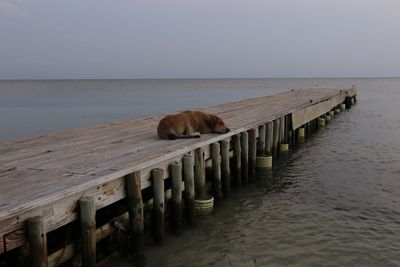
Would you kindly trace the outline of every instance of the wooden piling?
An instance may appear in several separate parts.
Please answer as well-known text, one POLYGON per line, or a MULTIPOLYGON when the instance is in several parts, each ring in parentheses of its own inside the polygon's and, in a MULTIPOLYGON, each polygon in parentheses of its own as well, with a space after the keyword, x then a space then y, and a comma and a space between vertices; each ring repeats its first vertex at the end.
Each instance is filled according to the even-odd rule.
POLYGON ((266 127, 264 123, 263 125, 259 126, 259 133, 257 145, 257 155, 260 156, 264 156, 265 154, 265 150, 266 134, 266 127))
POLYGON ((160 244, 164 241, 165 237, 165 219, 164 215, 165 211, 165 207, 164 184, 164 170, 161 168, 156 168, 152 170, 153 201, 152 220, 152 230, 153 236, 155 241, 160 244))
POLYGON ((249 132, 249 177, 251 178, 255 177, 256 169, 256 163, 257 151, 257 147, 256 130, 254 129, 250 129, 249 132))
POLYGON ((40 216, 35 216, 27 220, 28 240, 30 246, 31 264, 32 267, 48 267, 48 259, 47 244, 46 231, 45 227, 44 218, 40 216))
POLYGON ((241 186, 241 134, 237 134, 232 137, 233 143, 233 153, 234 169, 233 167, 234 172, 234 176, 235 186, 241 186))
POLYGON ((221 141, 221 178, 222 190, 225 195, 228 195, 230 192, 230 154, 229 156, 230 148, 230 141, 225 139, 221 141))
POLYGON ((345 105, 346 109, 350 109, 352 105, 352 99, 354 99, 350 96, 346 96, 345 99, 345 105))
POLYGON ((272 156, 273 137, 273 122, 268 122, 266 125, 266 141, 265 150, 266 156, 272 156))
POLYGON ((280 125, 280 121, 281 120, 277 119, 273 121, 273 143, 272 150, 274 158, 276 156, 277 156, 278 151, 279 137, 280 125))
POLYGON ((81 229, 82 243, 82 267, 96 267, 96 222, 95 218, 96 214, 96 208, 95 199, 92 197, 84 197, 80 199, 80 202, 81 229))
POLYGON ((179 161, 175 161, 177 162, 174 162, 170 165, 172 185, 171 190, 172 215, 172 228, 175 234, 180 234, 182 225, 182 191, 181 186, 182 188, 182 163, 179 161))
POLYGON ((195 181, 195 189, 197 197, 197 199, 205 199, 207 196, 206 180, 205 165, 204 152, 203 148, 197 148, 195 151, 195 177, 194 175, 195 181))
POLYGON ((221 181, 221 161, 220 148, 220 144, 218 143, 213 143, 211 146, 212 167, 212 171, 213 175, 212 180, 212 185, 214 200, 216 201, 220 200, 222 196, 221 181))
POLYGON ((143 204, 141 190, 141 179, 140 172, 138 171, 133 173, 126 176, 126 186, 128 207, 129 219, 129 230, 130 240, 132 248, 133 254, 135 256, 144 255, 144 217, 143 204))
POLYGON ((246 184, 248 183, 249 177, 249 136, 247 131, 241 133, 241 148, 242 146, 241 153, 242 175, 242 181, 246 184))
POLYGON ((305 129, 306 128, 302 127, 298 129, 298 143, 301 144, 305 142, 305 129))
POLYGON ((195 194, 194 171, 194 164, 193 157, 190 155, 185 155, 183 158, 183 168, 185 189, 184 193, 185 209, 186 218, 189 224, 190 225, 194 225, 195 221, 195 194))
POLYGON ((285 117, 281 117, 280 120, 279 137, 279 144, 281 144, 285 142, 285 117))

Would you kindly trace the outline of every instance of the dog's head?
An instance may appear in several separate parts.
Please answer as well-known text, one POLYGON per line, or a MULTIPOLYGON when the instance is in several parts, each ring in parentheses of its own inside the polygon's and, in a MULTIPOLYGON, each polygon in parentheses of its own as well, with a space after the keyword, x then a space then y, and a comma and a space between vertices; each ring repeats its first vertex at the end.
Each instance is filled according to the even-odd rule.
POLYGON ((230 131, 230 130, 225 124, 223 120, 219 117, 215 115, 209 114, 208 119, 209 117, 209 126, 211 130, 215 133, 226 133, 230 131))

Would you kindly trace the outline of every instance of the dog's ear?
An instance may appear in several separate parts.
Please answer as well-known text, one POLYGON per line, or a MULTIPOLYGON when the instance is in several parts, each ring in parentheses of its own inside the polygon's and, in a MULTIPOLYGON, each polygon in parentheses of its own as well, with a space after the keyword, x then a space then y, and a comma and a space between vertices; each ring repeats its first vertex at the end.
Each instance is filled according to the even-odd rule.
POLYGON ((210 114, 208 114, 207 126, 211 129, 215 128, 218 120, 217 121, 217 116, 210 114))

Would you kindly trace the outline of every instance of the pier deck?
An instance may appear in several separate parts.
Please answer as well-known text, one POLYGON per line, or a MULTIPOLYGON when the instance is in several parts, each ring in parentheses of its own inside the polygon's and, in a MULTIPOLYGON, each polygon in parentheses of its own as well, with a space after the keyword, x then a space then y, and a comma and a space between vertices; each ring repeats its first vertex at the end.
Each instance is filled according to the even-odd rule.
MULTIPOLYGON (((141 171, 141 189, 151 186, 150 173, 154 167, 167 169, 169 163, 200 147, 204 147, 207 159, 210 153, 206 146, 250 129, 257 129, 261 125, 292 113, 292 130, 327 112, 344 101, 346 96, 353 96, 357 93, 354 88, 320 88, 316 87, 284 92, 277 95, 249 99, 208 108, 201 110, 221 116, 232 131, 226 134, 207 134, 198 139, 189 139, 169 141, 157 139, 156 131, 157 123, 163 115, 121 121, 58 133, 0 143, 0 239, 0 253, 20 246, 25 240, 25 220, 38 215, 43 216, 47 233, 78 218, 77 201, 83 196, 93 196, 96 200, 96 210, 104 207, 126 197, 124 176, 135 171, 141 171)), ((168 176, 167 170, 164 175, 168 176)))

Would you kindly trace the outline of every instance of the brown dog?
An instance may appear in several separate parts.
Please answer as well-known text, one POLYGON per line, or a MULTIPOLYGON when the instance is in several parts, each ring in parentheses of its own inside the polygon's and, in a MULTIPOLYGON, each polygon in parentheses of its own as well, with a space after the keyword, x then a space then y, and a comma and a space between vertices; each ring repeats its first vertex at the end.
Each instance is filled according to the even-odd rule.
POLYGON ((224 121, 220 118, 218 116, 198 111, 185 111, 178 114, 173 115, 169 115, 163 118, 159 123, 157 130, 158 136, 162 139, 168 139, 170 140, 186 138, 199 138, 200 134, 213 133, 226 133, 230 131, 225 125, 224 121))

